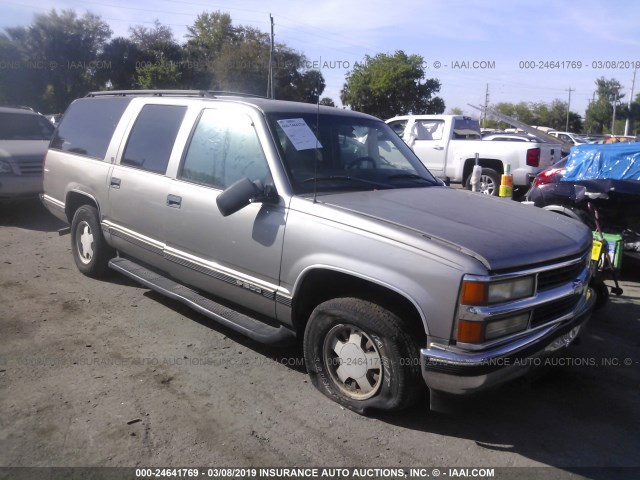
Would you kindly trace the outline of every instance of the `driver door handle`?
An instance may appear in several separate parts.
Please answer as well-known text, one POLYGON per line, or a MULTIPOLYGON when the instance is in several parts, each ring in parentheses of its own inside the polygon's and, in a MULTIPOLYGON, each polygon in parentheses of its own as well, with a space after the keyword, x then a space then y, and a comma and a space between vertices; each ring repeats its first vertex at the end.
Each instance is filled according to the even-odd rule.
POLYGON ((444 147, 439 145, 437 145, 433 147, 434 149, 439 150, 444 150, 444 147))
POLYGON ((180 208, 182 199, 180 196, 169 194, 167 197, 167 206, 174 208, 180 208))

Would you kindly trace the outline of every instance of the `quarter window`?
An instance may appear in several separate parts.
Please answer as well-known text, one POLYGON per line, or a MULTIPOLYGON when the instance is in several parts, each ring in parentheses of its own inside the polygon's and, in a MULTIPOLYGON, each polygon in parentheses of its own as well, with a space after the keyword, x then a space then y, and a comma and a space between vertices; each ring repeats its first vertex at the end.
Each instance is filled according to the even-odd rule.
POLYGON ((174 144, 186 110, 185 106, 163 105, 145 105, 139 115, 132 130, 120 164, 130 166, 155 173, 164 174, 166 170, 174 144))
POLYGON ((76 100, 70 105, 53 137, 50 148, 93 158, 103 161, 113 134, 120 120, 123 113, 131 101, 131 97, 117 97, 115 98, 87 98, 76 100))
POLYGON ((251 119, 246 114, 225 112, 212 109, 204 110, 191 138, 183 163, 180 178, 201 184, 224 189, 236 181, 246 177, 253 181, 260 180, 263 184, 270 183, 270 177, 266 159, 251 119))

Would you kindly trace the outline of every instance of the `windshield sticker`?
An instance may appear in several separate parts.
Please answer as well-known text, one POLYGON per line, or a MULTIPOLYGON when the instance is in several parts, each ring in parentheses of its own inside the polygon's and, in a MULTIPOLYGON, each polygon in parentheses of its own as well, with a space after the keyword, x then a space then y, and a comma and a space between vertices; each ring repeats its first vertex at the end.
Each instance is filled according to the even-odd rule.
POLYGON ((318 148, 322 148, 322 145, 313 132, 302 118, 295 119, 285 119, 276 121, 285 133, 297 151, 318 148))

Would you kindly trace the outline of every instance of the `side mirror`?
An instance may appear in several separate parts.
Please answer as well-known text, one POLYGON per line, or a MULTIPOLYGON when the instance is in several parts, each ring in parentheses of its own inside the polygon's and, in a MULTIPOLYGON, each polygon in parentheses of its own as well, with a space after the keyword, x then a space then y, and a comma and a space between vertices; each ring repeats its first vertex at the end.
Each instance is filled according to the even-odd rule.
POLYGON ((240 210, 252 202, 257 202, 274 201, 278 197, 274 187, 270 185, 263 188, 260 182, 255 183, 246 178, 244 178, 235 182, 226 189, 215 199, 219 210, 224 217, 228 216, 240 210))

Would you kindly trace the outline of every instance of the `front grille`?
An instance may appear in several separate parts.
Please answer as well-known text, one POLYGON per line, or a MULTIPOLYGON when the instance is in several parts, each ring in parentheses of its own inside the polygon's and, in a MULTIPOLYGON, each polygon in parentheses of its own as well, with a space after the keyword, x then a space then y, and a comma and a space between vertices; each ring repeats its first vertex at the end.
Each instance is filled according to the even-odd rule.
POLYGON ((29 162, 19 162, 18 166, 20 173, 24 175, 39 174, 43 174, 43 167, 41 161, 31 161, 29 162))
POLYGON ((531 327, 534 328, 556 319, 572 311, 576 306, 581 298, 580 295, 572 295, 555 301, 544 304, 534 309, 531 320, 531 327))
POLYGON ((538 274, 538 291, 542 291, 554 288, 567 283, 571 282, 577 278, 585 267, 583 262, 579 262, 579 263, 552 270, 542 272, 538 274))

